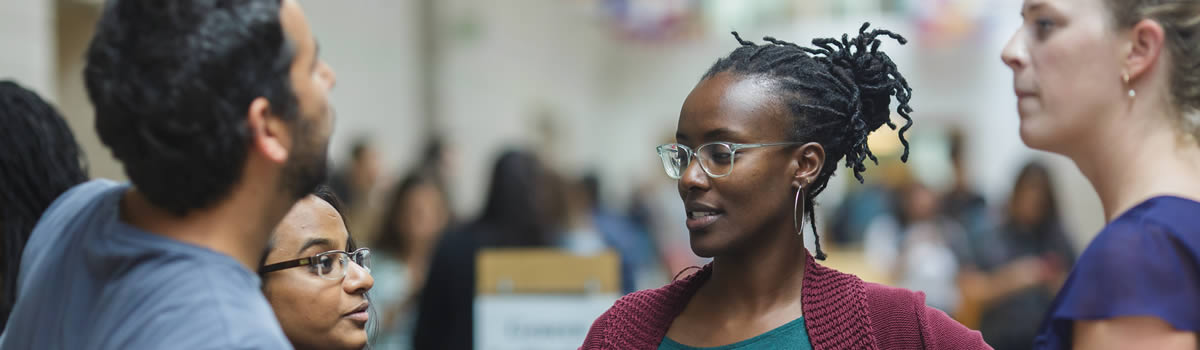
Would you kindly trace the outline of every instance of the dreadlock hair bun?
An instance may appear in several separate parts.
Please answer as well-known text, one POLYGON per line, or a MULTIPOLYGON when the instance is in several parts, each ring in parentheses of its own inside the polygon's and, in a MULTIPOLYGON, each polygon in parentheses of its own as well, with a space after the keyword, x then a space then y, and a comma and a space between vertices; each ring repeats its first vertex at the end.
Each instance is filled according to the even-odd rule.
MULTIPOLYGON (((813 39, 812 44, 817 48, 802 48, 813 55, 815 59, 823 62, 831 68, 831 74, 852 83, 855 88, 851 97, 859 103, 859 109, 850 116, 852 138, 857 139, 861 148, 854 149, 853 156, 857 156, 860 163, 867 157, 876 163, 879 162, 866 146, 866 138, 869 133, 885 125, 895 130, 896 126, 891 121, 890 103, 893 97, 900 103, 896 111, 907 121, 900 134, 900 138, 905 147, 901 159, 907 161, 908 144, 903 132, 912 126, 909 114, 913 110, 907 105, 911 97, 911 89, 887 53, 878 50, 882 42, 878 37, 882 35, 894 39, 902 45, 907 43, 907 39, 890 31, 877 29, 867 32, 870 22, 865 22, 860 28, 857 36, 851 39, 848 34, 843 34, 840 40, 832 38, 823 38, 813 39)), ((866 168, 854 167, 857 175, 866 168)))
MULTIPOLYGON (((860 30, 860 34, 853 42, 854 53, 849 55, 851 66, 855 81, 863 95, 861 103, 863 107, 863 116, 869 130, 875 130, 885 124, 894 129, 895 125, 891 123, 891 114, 889 107, 892 96, 897 95, 905 101, 905 108, 899 112, 907 114, 912 110, 906 105, 911 89, 905 89, 892 83, 895 79, 895 66, 890 57, 884 51, 878 51, 881 42, 874 37, 880 33, 866 33, 869 23, 864 23, 860 30), (871 49, 866 49, 869 44, 871 49)), ((886 33, 890 37, 895 39, 901 44, 906 44, 907 40, 901 36, 893 33, 886 33)), ((843 35, 843 45, 848 46, 847 36, 843 35)), ((843 52, 850 52, 847 48, 843 52)))
MULTIPOLYGON (((912 126, 910 101, 912 90, 889 56, 878 48, 883 44, 879 37, 893 38, 901 44, 908 43, 901 35, 882 29, 868 30, 870 23, 863 23, 855 37, 845 34, 839 38, 813 38, 811 48, 767 36, 761 45, 744 39, 736 32, 732 33, 741 46, 715 63, 702 79, 724 72, 767 78, 777 84, 774 91, 793 116, 789 141, 820 143, 826 152, 826 158, 819 174, 807 188, 804 208, 816 232, 813 198, 824 189, 837 168, 836 163, 843 159, 859 182, 863 182, 862 172, 866 170, 866 161, 879 162, 866 143, 868 135, 885 124, 895 130, 898 126, 892 122, 891 101, 898 102, 894 111, 905 121, 898 134, 903 147, 901 161, 907 161, 909 144, 904 134, 912 126)), ((825 258, 817 239, 817 259, 825 258)))

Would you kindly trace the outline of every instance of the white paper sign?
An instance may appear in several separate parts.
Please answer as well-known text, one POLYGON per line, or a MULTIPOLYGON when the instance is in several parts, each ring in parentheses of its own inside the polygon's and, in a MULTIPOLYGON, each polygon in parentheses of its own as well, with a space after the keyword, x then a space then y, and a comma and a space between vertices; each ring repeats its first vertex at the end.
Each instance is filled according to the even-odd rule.
POLYGON ((613 305, 620 296, 615 294, 583 295, 481 295, 476 298, 474 310, 474 337, 475 349, 488 350, 552 350, 575 349, 581 346, 593 321, 613 305))

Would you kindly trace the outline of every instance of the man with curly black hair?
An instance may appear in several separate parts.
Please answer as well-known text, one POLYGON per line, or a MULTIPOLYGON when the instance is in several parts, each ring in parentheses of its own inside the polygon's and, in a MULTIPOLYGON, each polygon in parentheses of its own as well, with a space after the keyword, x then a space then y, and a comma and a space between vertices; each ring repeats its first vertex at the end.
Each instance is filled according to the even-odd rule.
POLYGON ((270 233, 294 203, 324 181, 328 142, 334 117, 326 96, 336 80, 330 67, 319 59, 317 46, 302 10, 295 0, 108 0, 86 55, 85 83, 96 114, 96 129, 102 141, 122 163, 131 184, 97 180, 73 188, 53 203, 32 233, 22 258, 17 293, 19 297, 0 342, 0 349, 291 349, 261 290, 256 269, 270 233))

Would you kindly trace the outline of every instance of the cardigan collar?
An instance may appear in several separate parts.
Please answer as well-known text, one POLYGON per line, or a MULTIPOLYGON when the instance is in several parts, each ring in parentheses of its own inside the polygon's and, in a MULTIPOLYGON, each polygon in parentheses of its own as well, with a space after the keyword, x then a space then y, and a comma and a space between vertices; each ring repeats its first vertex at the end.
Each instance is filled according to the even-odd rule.
MULTIPOLYGON (((868 314, 866 288, 862 280, 852 275, 839 272, 821 265, 806 251, 806 265, 801 304, 810 341, 816 350, 849 348, 856 349, 876 349, 868 314)), ((646 330, 648 336, 660 339, 664 338, 673 321, 683 310, 699 288, 712 276, 712 263, 701 268, 694 274, 677 280, 660 289, 646 291, 651 298, 650 302, 635 306, 648 315, 663 315, 668 317, 635 317, 627 321, 635 328, 646 330)))

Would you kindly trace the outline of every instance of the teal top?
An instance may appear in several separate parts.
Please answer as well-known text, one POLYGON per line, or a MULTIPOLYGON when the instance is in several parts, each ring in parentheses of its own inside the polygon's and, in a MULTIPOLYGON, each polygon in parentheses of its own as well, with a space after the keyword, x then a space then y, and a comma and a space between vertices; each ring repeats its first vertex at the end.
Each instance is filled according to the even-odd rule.
POLYGON ((657 349, 661 350, 756 350, 761 349, 784 350, 813 350, 808 336, 803 317, 801 317, 784 325, 752 338, 732 344, 715 347, 694 347, 681 344, 665 336, 657 349))

